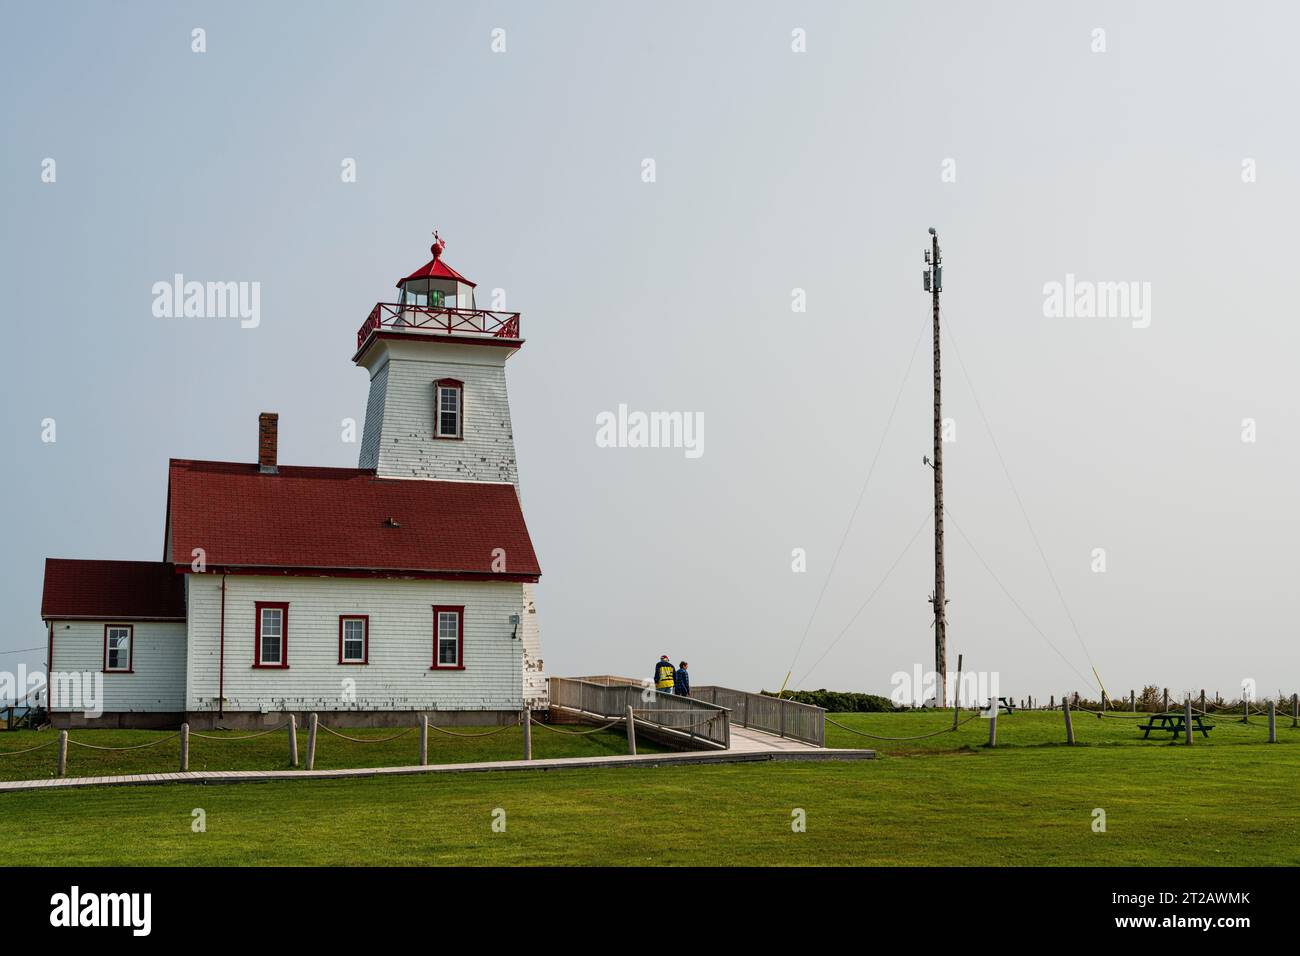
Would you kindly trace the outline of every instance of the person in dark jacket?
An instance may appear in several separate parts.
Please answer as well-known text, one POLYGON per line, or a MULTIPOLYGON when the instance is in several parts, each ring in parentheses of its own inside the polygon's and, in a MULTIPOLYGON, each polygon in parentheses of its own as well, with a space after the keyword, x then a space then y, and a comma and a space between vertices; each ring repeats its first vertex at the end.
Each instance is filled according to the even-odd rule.
POLYGON ((669 694, 673 693, 676 678, 675 671, 668 656, 663 654, 654 667, 654 685, 657 693, 669 694))
POLYGON ((681 660, 675 672, 674 696, 689 696, 690 684, 687 662, 681 660))

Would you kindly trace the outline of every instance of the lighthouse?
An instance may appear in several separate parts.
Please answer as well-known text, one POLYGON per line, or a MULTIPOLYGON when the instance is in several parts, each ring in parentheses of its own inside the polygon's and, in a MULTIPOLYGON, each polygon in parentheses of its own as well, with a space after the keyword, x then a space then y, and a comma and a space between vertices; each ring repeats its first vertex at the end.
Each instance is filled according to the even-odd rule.
POLYGON ((377 303, 358 333, 354 362, 370 373, 370 387, 358 467, 373 469, 381 477, 510 483, 519 486, 505 374, 505 363, 522 348, 519 313, 479 310, 475 304, 475 284, 451 267, 443 257, 444 244, 439 238, 431 248, 432 260, 397 282, 397 302, 377 303))
POLYGON ((522 511, 504 365, 523 345, 518 314, 478 309, 474 283, 444 261, 445 245, 436 233, 430 261, 398 281, 396 301, 376 304, 358 330, 353 362, 368 372, 370 387, 358 468, 325 467, 284 462, 279 456, 280 415, 267 411, 257 417, 255 461, 169 460, 161 561, 48 558, 42 600, 49 669, 102 672, 104 688, 93 713, 64 695, 51 695, 48 710, 58 725, 250 727, 312 715, 335 726, 408 726, 417 712, 435 724, 511 725, 548 700, 533 591, 541 572, 522 511))
MULTIPOLYGON (((435 482, 475 482, 512 485, 519 493, 519 480, 505 370, 506 363, 523 347, 518 313, 478 309, 474 283, 444 259, 445 243, 435 231, 430 261, 397 281, 397 301, 377 303, 358 332, 354 362, 369 373, 370 383, 358 467, 373 470, 377 477, 435 482)), ((542 661, 533 583, 526 583, 518 637, 523 646, 524 698, 536 705, 546 699, 547 690, 542 661)), ((496 571, 511 571, 509 552, 492 555, 496 571)))

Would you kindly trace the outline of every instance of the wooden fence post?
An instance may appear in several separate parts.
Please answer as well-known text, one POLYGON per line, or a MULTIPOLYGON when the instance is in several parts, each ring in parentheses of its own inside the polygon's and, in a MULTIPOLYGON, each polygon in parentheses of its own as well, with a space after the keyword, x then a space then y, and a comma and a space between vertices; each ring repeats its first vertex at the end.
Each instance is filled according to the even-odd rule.
POLYGON ((1292 700, 1293 722, 1293 728, 1297 727, 1300 723, 1300 694, 1293 693, 1292 700))
POLYGON ((67 762, 68 735, 66 730, 59 731, 58 745, 57 768, 57 773, 59 777, 65 777, 67 762))
POLYGON ((629 704, 626 708, 627 740, 628 744, 628 753, 635 756, 637 752, 636 745, 633 707, 629 704))
POLYGON ((997 735, 997 721, 999 710, 998 703, 994 701, 989 727, 989 739, 988 746, 992 748, 996 747, 997 735))
POLYGON ((297 768, 299 760, 298 749, 296 715, 291 713, 289 716, 288 728, 289 757, 291 766, 297 768))
POLYGON ((316 712, 309 713, 308 742, 306 761, 306 770, 310 771, 314 769, 314 765, 317 735, 318 716, 316 712))
POLYGON ((419 761, 419 765, 424 766, 428 764, 428 733, 429 719, 427 714, 422 714, 420 718, 419 761))
POLYGON ((524 760, 533 760, 531 725, 531 713, 526 706, 521 713, 521 725, 523 729, 523 736, 524 760))
POLYGON ((1269 738, 1269 743, 1276 743, 1276 701, 1270 700, 1268 706, 1268 716, 1269 738))
POLYGON ((1063 699, 1063 710, 1066 734, 1066 739, 1067 745, 1074 745, 1075 740, 1069 703, 1067 699, 1063 699))
POLYGON ((1136 699, 1135 690, 1130 690, 1130 696, 1131 712, 1136 713, 1136 699))
POLYGON ((960 706, 961 678, 963 659, 963 655, 959 653, 956 681, 954 685, 954 689, 953 700, 954 700, 953 729, 957 728, 959 720, 960 706))
POLYGON ((1204 689, 1201 689, 1200 694, 1200 709, 1204 713, 1206 709, 1206 693, 1204 689))
POLYGON ((182 723, 180 735, 180 771, 187 772, 189 768, 189 734, 190 728, 188 723, 182 723))
POLYGON ((1162 712, 1169 712, 1169 692, 1167 686, 1163 691, 1163 697, 1162 712))
POLYGON ((1049 709, 1055 709, 1055 700, 1054 695, 1051 695, 1049 699, 1049 709))
POLYGON ((1243 692, 1243 712, 1242 723, 1249 723, 1249 700, 1243 692))
POLYGON ((1185 730, 1185 743, 1191 745, 1194 741, 1194 734, 1192 720, 1192 706, 1190 693, 1187 693, 1185 700, 1184 716, 1185 730))

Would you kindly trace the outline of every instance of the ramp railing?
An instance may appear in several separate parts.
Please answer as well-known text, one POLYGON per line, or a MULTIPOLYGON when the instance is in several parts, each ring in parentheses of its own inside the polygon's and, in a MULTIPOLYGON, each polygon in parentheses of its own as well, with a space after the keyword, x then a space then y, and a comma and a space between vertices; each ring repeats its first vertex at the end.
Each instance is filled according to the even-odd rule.
POLYGON ((821 747, 825 747, 825 709, 791 700, 716 686, 692 687, 691 697, 729 709, 733 722, 740 726, 759 730, 821 747))
POLYGON ((725 707, 693 697, 653 694, 649 700, 645 699, 646 689, 638 683, 599 683, 593 680, 550 677, 550 702, 552 706, 599 720, 626 719, 627 707, 631 706, 636 723, 647 725, 687 744, 702 744, 707 747, 726 749, 730 747, 730 715, 725 707))

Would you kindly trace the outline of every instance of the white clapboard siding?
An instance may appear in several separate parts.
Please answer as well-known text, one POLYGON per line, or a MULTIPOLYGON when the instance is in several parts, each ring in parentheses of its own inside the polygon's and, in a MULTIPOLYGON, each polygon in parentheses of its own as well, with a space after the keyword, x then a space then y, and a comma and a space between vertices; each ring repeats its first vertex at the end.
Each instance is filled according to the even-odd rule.
POLYGON ((442 345, 430 342, 380 342, 370 363, 372 380, 359 461, 360 467, 375 467, 379 476, 408 478, 518 483, 518 476, 504 366, 507 349, 489 346, 442 345), (434 382, 447 378, 463 381, 463 439, 434 439, 435 411, 434 382))
MULTIPOLYGON (((102 699, 100 709, 105 713, 134 712, 181 712, 185 704, 186 660, 186 624, 182 622, 133 622, 129 620, 115 620, 111 622, 93 621, 53 622, 53 674, 102 675, 102 699), (133 673, 104 672, 104 623, 132 624, 134 645, 132 660, 133 673)), ((55 706, 55 710, 86 710, 81 706, 67 708, 55 706)))
POLYGON ((520 634, 522 639, 524 682, 524 694, 529 706, 535 708, 543 706, 549 701, 549 686, 541 653, 540 629, 537 614, 534 595, 535 584, 527 583, 522 585, 524 610, 521 620, 520 634))
POLYGON ((372 376, 368 395, 358 467, 370 469, 376 468, 378 460, 380 431, 383 417, 389 366, 386 362, 372 376))
MULTIPOLYGON (((523 641, 512 636, 511 616, 524 613, 523 585, 516 582, 472 582, 363 578, 230 575, 226 577, 224 694, 226 711, 341 710, 519 710, 523 700, 523 641), (256 601, 288 602, 287 669, 254 668, 256 601), (464 670, 433 670, 433 605, 464 605, 464 670), (368 614, 370 633, 368 665, 338 664, 338 615, 368 614)), ((189 651, 186 707, 194 712, 217 709, 220 646, 221 575, 188 575, 189 651)))

